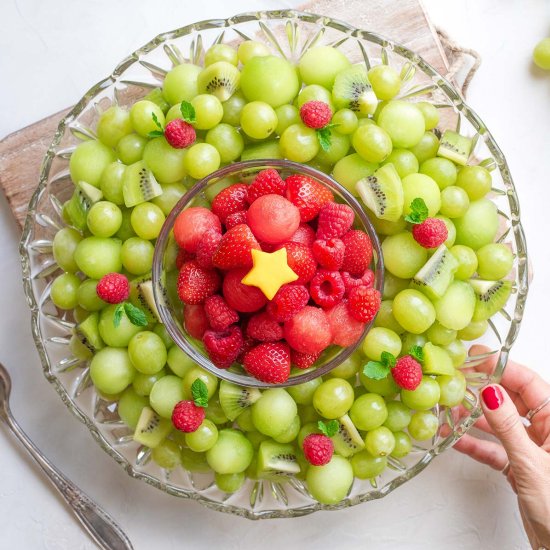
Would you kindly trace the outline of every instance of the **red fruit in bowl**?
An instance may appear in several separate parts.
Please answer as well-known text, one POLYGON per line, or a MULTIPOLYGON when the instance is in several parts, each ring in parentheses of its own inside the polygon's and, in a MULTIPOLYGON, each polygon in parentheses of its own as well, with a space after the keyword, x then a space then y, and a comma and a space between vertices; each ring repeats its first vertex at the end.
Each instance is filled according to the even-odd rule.
POLYGON ((229 271, 224 278, 222 287, 223 295, 229 306, 239 312, 254 312, 260 309, 267 303, 267 299, 261 290, 256 287, 245 285, 241 282, 249 270, 244 268, 229 271))
POLYGON ((251 230, 255 237, 262 242, 271 243, 280 243, 285 241, 295 233, 300 223, 300 213, 296 206, 282 196, 274 194, 269 194, 257 198, 250 206, 247 212, 247 220, 251 230))
POLYGON ((296 206, 300 212, 300 218, 302 222, 307 222, 313 220, 319 213, 322 206, 329 202, 335 200, 332 192, 326 187, 310 177, 296 174, 286 178, 286 198, 296 206))
POLYGON ((213 229, 221 234, 221 223, 218 217, 208 209, 203 207, 191 207, 182 211, 176 219, 174 226, 174 236, 177 243, 180 247, 191 253, 195 253, 198 245, 203 236, 207 231, 213 229))
POLYGON ((234 213, 227 216, 224 223, 227 230, 228 230, 240 224, 247 224, 246 211, 239 211, 234 213))
POLYGON ((226 219, 228 216, 237 212, 246 210, 247 206, 248 185, 241 183, 237 183, 226 188, 219 192, 211 203, 212 212, 218 216, 222 223, 225 223, 226 219))
POLYGON ((224 331, 219 331, 207 330, 203 337, 203 342, 208 355, 211 361, 219 368, 228 368, 236 359, 240 352, 243 345, 243 336, 240 327, 233 325, 224 331))
POLYGON ((365 327, 365 323, 359 321, 352 316, 348 308, 347 301, 343 301, 333 307, 325 311, 332 330, 333 336, 332 343, 339 346, 346 347, 353 345, 358 341, 362 334, 365 327))
POLYGON ((309 354, 298 352, 291 348, 291 364, 298 368, 302 369, 306 369, 313 365, 320 355, 320 353, 313 354, 309 354))
POLYGON ((178 295, 183 303, 192 305, 203 303, 206 298, 214 294, 220 288, 220 275, 214 270, 208 270, 199 266, 196 261, 191 261, 184 264, 179 273, 177 283, 177 289, 178 295))
POLYGON ((317 269, 317 264, 310 248, 304 244, 292 242, 286 242, 286 243, 277 247, 279 249, 284 247, 287 251, 287 264, 299 277, 295 282, 298 284, 304 284, 311 280, 315 274, 317 269))
POLYGON ((202 267, 206 269, 211 269, 214 267, 213 262, 213 255, 222 239, 222 234, 215 230, 208 230, 203 236, 199 242, 196 251, 196 262, 202 267))
POLYGON ((251 204, 260 196, 271 194, 275 194, 283 196, 286 189, 286 184, 277 171, 273 169, 267 169, 259 172, 250 185, 248 191, 248 202, 251 204))
POLYGON ((339 238, 346 234, 352 226, 355 216, 354 212, 350 206, 333 202, 329 202, 320 209, 318 219, 317 234, 317 238, 322 239, 339 238))
POLYGON ((212 258, 213 265, 224 270, 228 270, 241 267, 252 267, 252 259, 251 250, 254 249, 260 250, 260 246, 248 226, 243 224, 230 228, 223 236, 212 258))
POLYGON ((231 325, 239 321, 239 316, 235 310, 229 306, 222 296, 218 295, 214 295, 207 298, 204 303, 204 310, 209 323, 213 330, 220 331, 226 330, 231 325))
POLYGON ((348 295, 352 288, 360 286, 372 287, 374 283, 374 272, 368 267, 363 274, 359 276, 354 276, 349 273, 345 271, 341 271, 342 280, 343 280, 346 291, 346 295, 348 295))
POLYGON ((315 303, 324 308, 333 306, 341 301, 344 295, 345 289, 340 273, 337 271, 331 271, 322 269, 317 271, 310 284, 310 293, 315 303))
POLYGON ((315 232, 313 228, 309 225, 303 222, 298 228, 294 234, 288 240, 292 242, 297 242, 305 245, 311 247, 316 238, 315 232))
POLYGON ((267 307, 268 313, 275 319, 280 322, 284 322, 289 320, 297 313, 307 305, 310 297, 308 290, 305 286, 298 284, 287 284, 282 286, 267 307))
POLYGON ((203 305, 199 304, 194 305, 186 305, 183 310, 184 329, 188 332, 191 337, 201 340, 206 330, 211 329, 203 305))
POLYGON ((283 328, 268 312, 263 312, 252 316, 249 320, 246 329, 246 335, 251 338, 263 342, 274 342, 283 339, 283 328))
POLYGON ((344 261, 340 270, 346 271, 355 276, 362 275, 369 266, 372 260, 372 244, 368 235, 360 230, 351 230, 342 237, 345 247, 344 261))
POLYGON ((306 306, 297 313, 289 320, 284 323, 284 336, 289 345, 298 352, 312 354, 320 353, 329 346, 332 340, 332 331, 327 316, 323 310, 319 308, 311 306, 306 306))
POLYGON ((246 371, 259 380, 270 383, 280 383, 284 382, 288 379, 290 372, 290 353, 287 345, 279 341, 274 343, 261 343, 245 354, 243 364, 246 371))
POLYGON ((326 269, 333 270, 339 270, 343 263, 345 251, 345 246, 342 240, 338 238, 332 238, 327 240, 321 239, 315 240, 312 245, 312 252, 313 256, 320 265, 326 269))
POLYGON ((362 286, 354 288, 349 292, 348 307, 351 316, 359 321, 367 323, 373 320, 380 308, 381 300, 380 292, 373 288, 362 286))

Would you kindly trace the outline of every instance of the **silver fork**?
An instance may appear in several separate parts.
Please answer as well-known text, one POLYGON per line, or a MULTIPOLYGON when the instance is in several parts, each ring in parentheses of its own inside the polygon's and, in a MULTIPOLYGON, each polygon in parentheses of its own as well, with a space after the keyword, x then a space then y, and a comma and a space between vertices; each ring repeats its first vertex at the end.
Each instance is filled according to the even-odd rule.
POLYGON ((8 427, 38 464, 67 503, 83 526, 102 550, 133 550, 133 546, 122 530, 109 515, 57 469, 41 452, 28 437, 15 420, 9 408, 9 400, 11 389, 11 379, 5 367, 0 362, 0 418, 8 427))

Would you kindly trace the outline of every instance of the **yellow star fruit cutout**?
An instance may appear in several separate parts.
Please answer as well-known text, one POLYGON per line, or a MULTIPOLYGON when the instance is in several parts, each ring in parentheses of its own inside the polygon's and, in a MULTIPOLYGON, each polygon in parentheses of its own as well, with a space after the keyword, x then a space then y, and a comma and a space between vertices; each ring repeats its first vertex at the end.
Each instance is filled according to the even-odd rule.
POLYGON ((284 247, 272 253, 265 252, 260 250, 252 249, 251 251, 253 262, 253 267, 241 281, 245 285, 258 287, 268 299, 272 300, 276 293, 285 284, 295 281, 300 277, 288 266, 287 259, 287 251, 284 247))

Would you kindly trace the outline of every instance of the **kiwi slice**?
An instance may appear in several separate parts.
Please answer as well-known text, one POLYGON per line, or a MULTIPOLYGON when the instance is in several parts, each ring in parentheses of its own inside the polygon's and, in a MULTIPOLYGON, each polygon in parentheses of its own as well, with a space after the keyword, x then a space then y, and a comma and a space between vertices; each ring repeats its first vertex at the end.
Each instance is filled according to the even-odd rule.
POLYGON ((172 424, 170 420, 162 418, 149 407, 145 406, 141 413, 133 436, 134 440, 150 448, 154 448, 160 444, 170 432, 172 429, 172 424))
POLYGON ((219 389, 219 399, 221 407, 225 415, 229 420, 233 421, 248 407, 257 401, 261 396, 261 392, 256 388, 245 387, 236 385, 226 381, 222 380, 219 389))
POLYGON ((145 313, 149 323, 153 323, 162 322, 154 299, 151 273, 135 278, 130 281, 130 293, 129 297, 132 304, 142 309, 145 313))
POLYGON ((466 165, 466 164, 471 153, 473 143, 472 139, 463 136, 454 131, 446 130, 441 137, 437 156, 446 158, 460 165, 466 165))
POLYGON ((432 300, 434 300, 442 297, 453 279, 453 275, 458 267, 458 263, 455 257, 447 248, 443 243, 434 253, 414 277, 411 282, 412 287, 421 291, 432 300))
POLYGON ((272 440, 266 440, 261 442, 258 450, 257 461, 257 467, 258 477, 268 477, 272 475, 276 475, 295 474, 299 473, 301 469, 298 463, 296 452, 291 444, 284 444, 278 443, 272 440))
POLYGON ((214 95, 222 102, 230 98, 238 88, 240 79, 240 71, 231 63, 224 61, 218 61, 203 69, 200 73, 197 80, 199 93, 209 93, 214 95))
POLYGON ((331 437, 334 444, 335 452, 344 457, 348 457, 364 448, 365 444, 363 439, 348 415, 346 414, 338 419, 339 424, 339 428, 337 433, 331 437))
POLYGON ((360 65, 356 65, 339 72, 335 79, 332 91, 332 95, 334 103, 337 109, 347 108, 364 115, 373 114, 378 106, 378 100, 369 81, 366 68, 360 65))
POLYGON ((427 375, 445 375, 454 376, 455 370, 451 357, 444 349, 429 342, 427 342, 423 347, 423 373, 427 375))
POLYGON ((477 280, 473 279, 469 281, 474 291, 476 300, 474 313, 471 321, 481 321, 489 319, 494 314, 504 307, 511 293, 512 288, 512 284, 510 280, 493 281, 477 280))
POLYGON ((147 167, 144 161, 139 161, 128 166, 125 171, 123 177, 123 196, 126 207, 132 207, 136 205, 150 200, 162 194, 162 188, 155 178, 153 174, 147 167))
POLYGON ((75 326, 74 334, 80 341, 83 345, 93 353, 103 348, 105 345, 100 335, 98 327, 99 317, 99 312, 93 312, 85 320, 75 326))
POLYGON ((87 214, 92 205, 102 199, 103 195, 101 190, 83 181, 75 183, 75 190, 71 198, 66 205, 67 213, 73 225, 79 229, 83 230, 86 229, 87 214))
POLYGON ((358 181, 356 184, 356 190, 363 201, 374 214, 378 218, 393 222, 397 222, 402 215, 404 203, 404 195, 401 180, 393 164, 389 163, 376 170, 372 175, 358 181))
POLYGON ((241 155, 241 161, 244 161, 260 159, 283 159, 283 156, 280 150, 278 141, 274 140, 270 140, 265 142, 247 146, 243 151, 241 155))

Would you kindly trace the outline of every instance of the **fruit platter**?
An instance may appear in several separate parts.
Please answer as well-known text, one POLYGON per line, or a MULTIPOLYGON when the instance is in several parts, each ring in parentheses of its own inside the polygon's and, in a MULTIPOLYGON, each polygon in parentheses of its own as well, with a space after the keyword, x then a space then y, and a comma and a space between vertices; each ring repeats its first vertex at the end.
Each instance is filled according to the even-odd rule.
POLYGON ((514 185, 504 157, 484 123, 464 102, 458 90, 414 52, 376 34, 326 17, 286 10, 243 14, 226 20, 209 20, 162 34, 121 62, 110 76, 92 88, 59 125, 43 164, 40 181, 31 201, 21 243, 24 288, 31 309, 33 334, 46 376, 69 409, 86 425, 97 442, 131 475, 173 495, 194 499, 209 507, 252 519, 301 516, 319 510, 339 509, 384 496, 419 473, 469 429, 480 414, 478 392, 490 379, 475 366, 492 355, 498 359, 493 379, 499 380, 520 326, 528 288, 527 252, 514 185), (490 350, 478 356, 467 353, 472 343, 482 343, 490 350))

